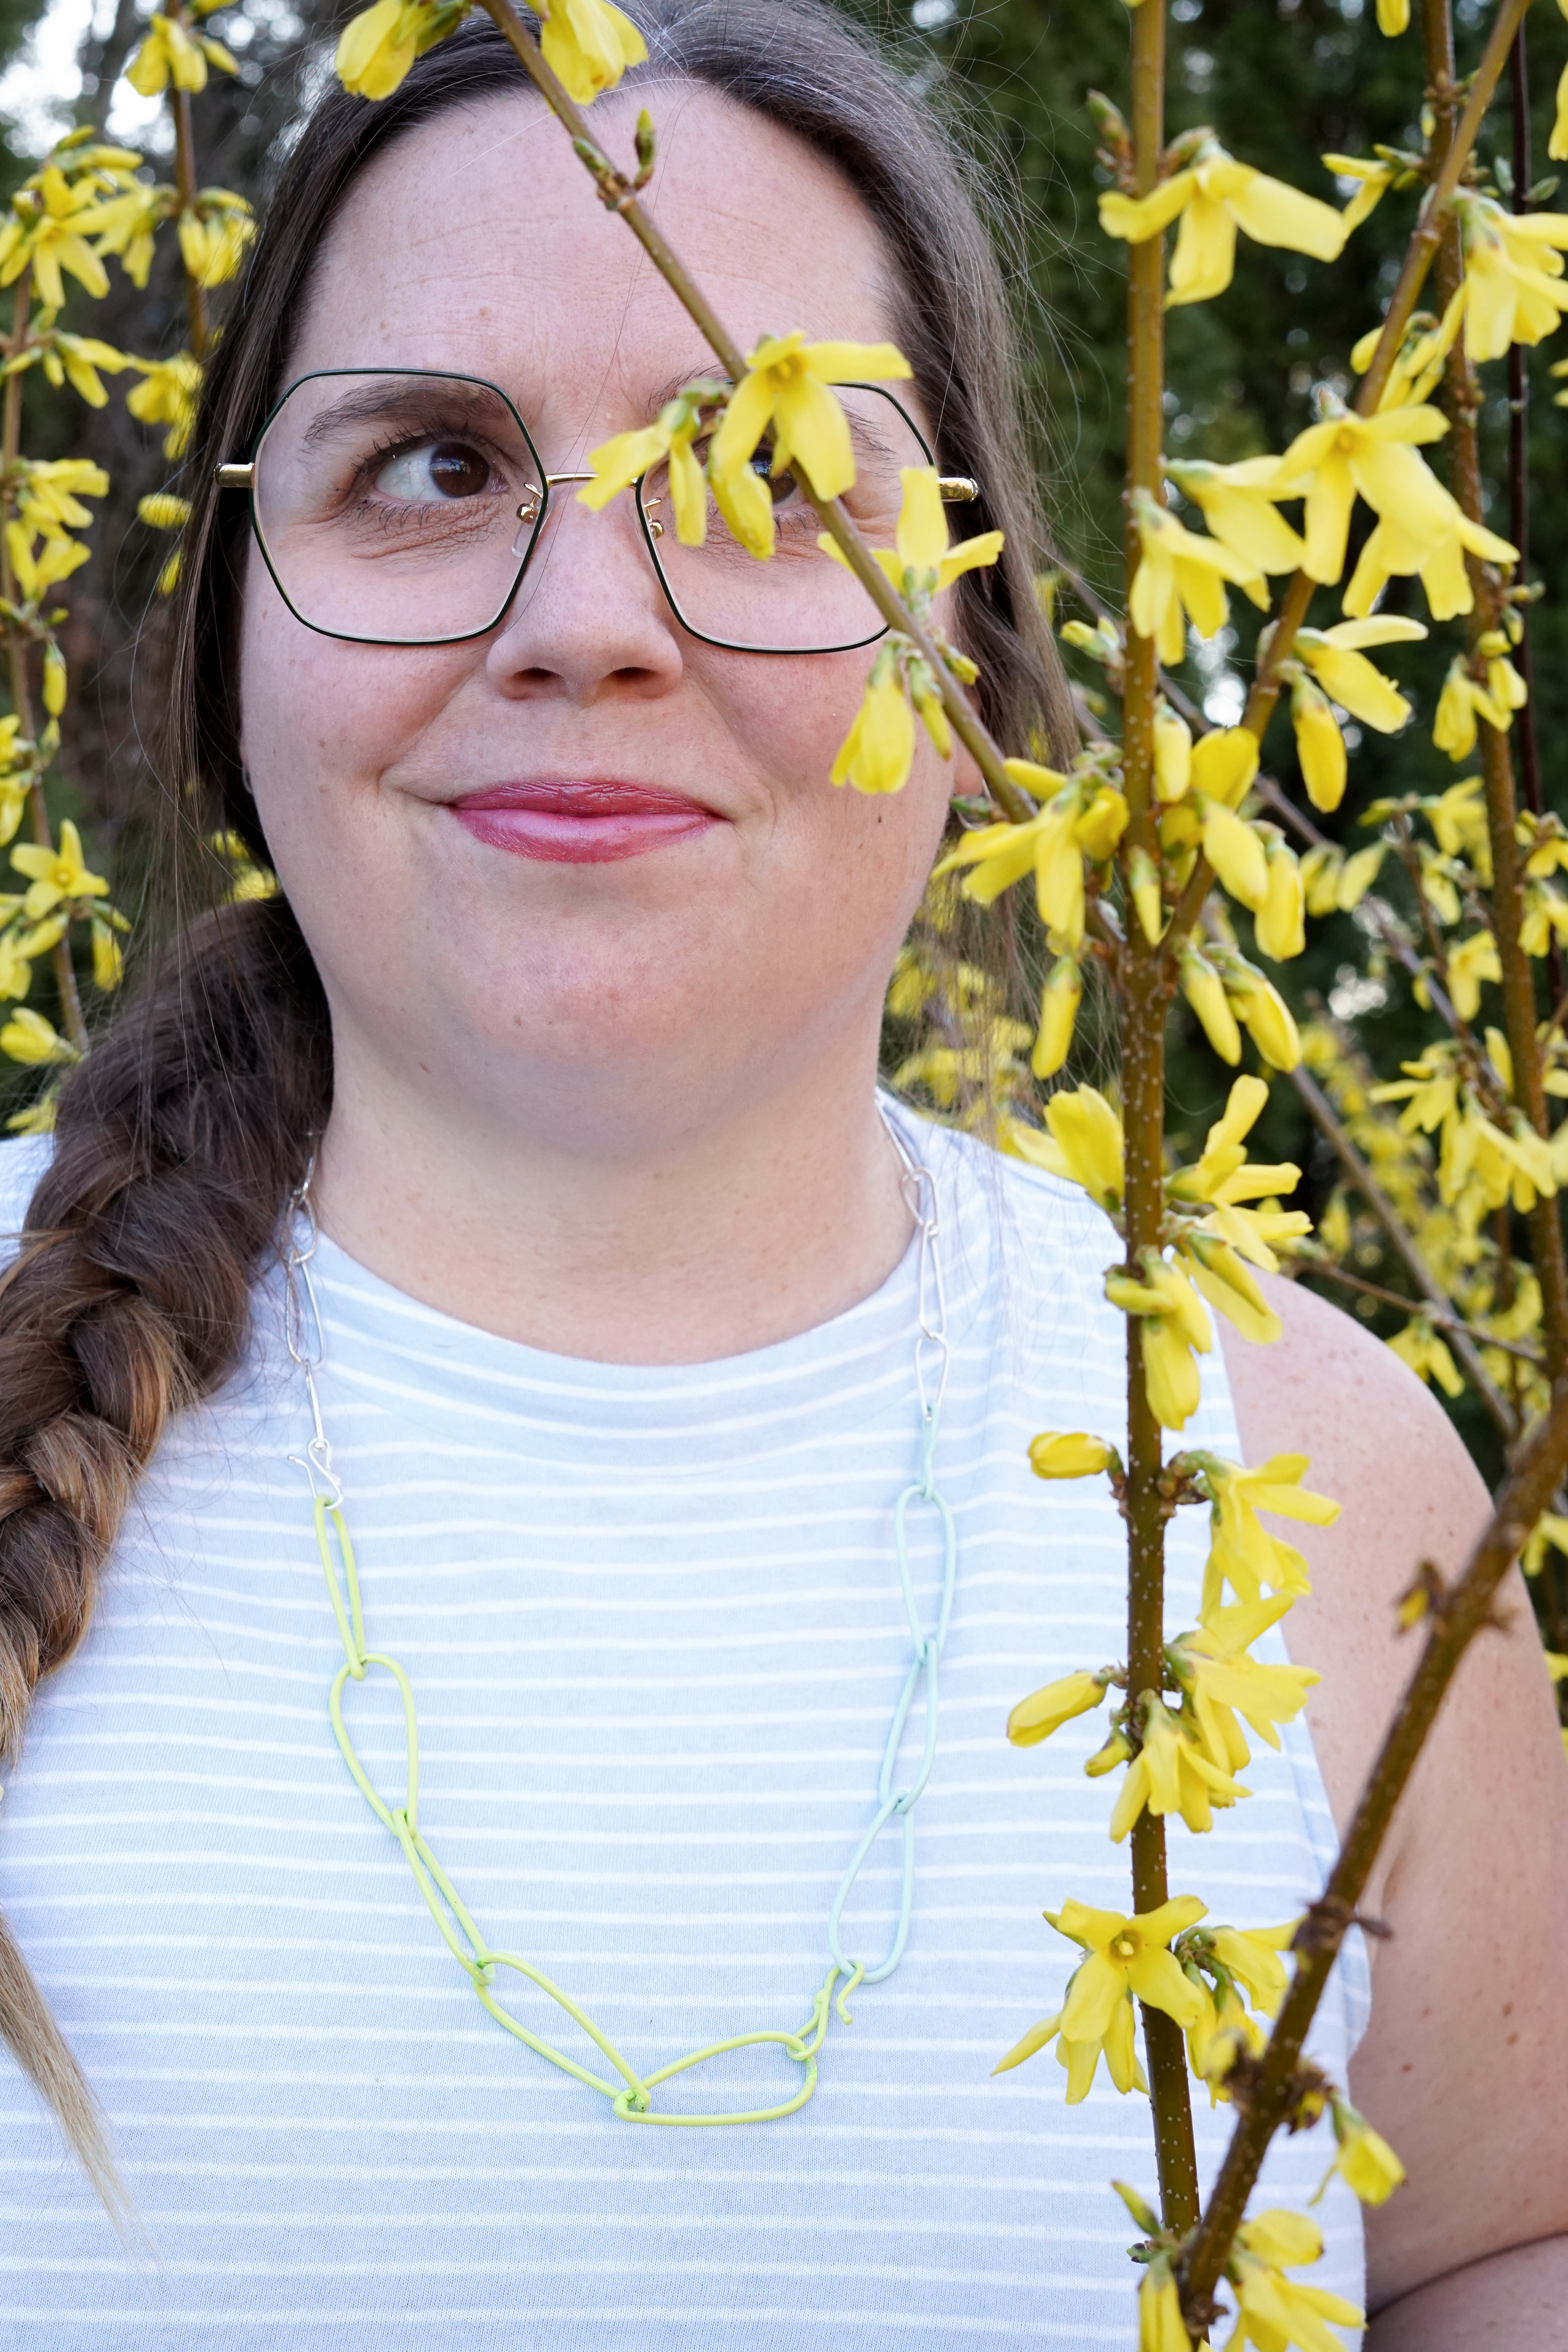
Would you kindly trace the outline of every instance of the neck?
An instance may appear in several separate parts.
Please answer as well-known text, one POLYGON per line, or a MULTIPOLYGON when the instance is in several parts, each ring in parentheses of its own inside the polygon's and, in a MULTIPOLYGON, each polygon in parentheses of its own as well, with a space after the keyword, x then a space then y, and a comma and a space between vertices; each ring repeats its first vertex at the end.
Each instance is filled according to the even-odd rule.
POLYGON ((895 1153, 874 1103, 874 1067, 863 1052, 708 1111, 685 1127, 664 1121, 653 1139, 631 1113, 622 1136, 601 1114, 584 1142, 537 1115, 537 1095, 528 1119, 462 1112, 339 1049, 332 1114, 322 1144, 315 1192, 322 1228, 356 1260, 400 1289, 466 1323, 553 1353, 598 1361, 644 1364, 705 1362, 771 1344, 830 1320, 873 1291, 895 1267, 913 1233, 895 1153))

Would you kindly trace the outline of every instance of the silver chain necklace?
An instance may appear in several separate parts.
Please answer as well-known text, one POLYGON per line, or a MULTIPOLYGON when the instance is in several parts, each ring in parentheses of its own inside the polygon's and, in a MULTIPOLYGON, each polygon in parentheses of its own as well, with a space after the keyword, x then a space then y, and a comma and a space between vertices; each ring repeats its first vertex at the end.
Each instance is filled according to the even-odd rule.
POLYGON ((716 2042, 647 2074, 640 2074, 570 1996, 528 1959, 490 1947, 418 1825, 418 1723, 412 1685, 395 1659, 366 1645, 361 1591, 338 1475, 322 1415, 318 1380, 324 1360, 322 1324, 311 1268, 319 1238, 310 1193, 314 1162, 292 1202, 280 1250, 285 1279, 284 1321, 287 1349, 305 1383, 313 1431, 304 1453, 287 1456, 309 1480, 318 1549, 345 1658, 328 1696, 329 1717, 343 1759, 371 1810, 394 1837, 446 1946, 496 2021, 549 2062, 606 2096, 624 2121, 686 2127, 761 2122, 786 2116, 805 2105, 817 2086, 817 2057, 828 2032, 830 2005, 850 2024, 849 1997, 860 1983, 879 1983, 897 1969, 909 1937, 915 1881, 914 1810, 932 1771, 936 1740, 938 1663, 946 1637, 956 1588, 957 1546, 953 1514, 934 1483, 934 1457, 950 1364, 936 1181, 883 1110, 883 1121, 899 1160, 901 1192, 916 1228, 918 1254, 915 1369, 920 1415, 920 1472, 896 1499, 894 1516, 894 1555, 914 1653, 884 1743, 873 1818, 847 1867, 830 1908, 827 1934, 830 1966, 798 2031, 761 2030, 716 2042), (724 2053, 767 2043, 779 2044, 803 2070, 796 2095, 779 2105, 737 2113, 690 2114, 655 2111, 652 2095, 661 2084, 724 2053), (406 1772, 403 1800, 392 1806, 380 1795, 355 1750, 341 1712, 346 1683, 362 1681, 371 1666, 392 1676, 404 1708, 406 1772), (873 1968, 846 1955, 842 1938, 843 1908, 876 1839, 896 1816, 903 1822, 903 1866, 898 1924, 885 1958, 873 1968), (502 2006, 494 1990, 497 1969, 508 1969, 546 1993, 593 2042, 619 2080, 596 2074, 533 2032, 502 2006), (943 1532, 944 1568, 936 1622, 927 1633, 917 1612, 907 1554, 906 1517, 913 1505, 935 1510, 943 1532), (925 1684, 924 1749, 912 1780, 895 1789, 898 1757, 911 1706, 925 1684))

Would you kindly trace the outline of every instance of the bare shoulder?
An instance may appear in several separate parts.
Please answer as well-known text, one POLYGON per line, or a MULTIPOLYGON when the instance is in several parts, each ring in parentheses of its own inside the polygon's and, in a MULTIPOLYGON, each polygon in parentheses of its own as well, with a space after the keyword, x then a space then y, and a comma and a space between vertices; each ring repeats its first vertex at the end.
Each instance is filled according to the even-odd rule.
MULTIPOLYGON (((1568 1931, 1568 1776, 1548 1676, 1523 1581, 1515 1570, 1503 1592, 1510 1629, 1482 1636, 1465 1661, 1397 1817, 1367 1904, 1395 1932, 1375 1950, 1374 2021, 1354 2068, 1354 2094, 1406 2158, 1410 2185, 1368 2221, 1373 2305, 1501 2248, 1568 2228, 1568 2112, 1538 2094, 1557 2042, 1554 1959, 1568 1931)), ((1346 1315, 1311 1294, 1281 1281, 1267 1286, 1286 1330, 1269 1349, 1224 1337, 1243 1451, 1249 1465, 1282 1451, 1309 1455, 1308 1484, 1343 1505, 1333 1528, 1298 1530, 1315 1583, 1285 1623, 1292 1654, 1323 1675, 1308 1715, 1335 1816, 1346 1821, 1416 1654, 1416 1637, 1398 1633, 1395 1605, 1425 1559, 1448 1575, 1460 1566, 1489 1513, 1488 1493, 1440 1405, 1396 1356, 1346 1315)))

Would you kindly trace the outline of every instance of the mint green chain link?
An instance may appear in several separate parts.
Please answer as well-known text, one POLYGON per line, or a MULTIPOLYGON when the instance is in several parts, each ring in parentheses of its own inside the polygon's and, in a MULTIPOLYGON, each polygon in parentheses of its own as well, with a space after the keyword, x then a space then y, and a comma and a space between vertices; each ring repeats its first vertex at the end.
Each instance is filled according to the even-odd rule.
POLYGON ((365 1646, 361 1598, 352 1545, 341 1507, 319 1493, 313 1505, 316 1539, 346 1659, 332 1683, 329 1703, 333 1732, 350 1771, 373 1813, 396 1838, 438 1929, 487 2011, 508 2032, 554 2065, 612 2100, 613 2112, 626 2121, 688 2127, 758 2123, 781 2118, 804 2106, 817 2086, 817 2055, 826 2036, 831 2002, 846 2026, 852 2021, 847 2002, 865 1971, 835 1960, 812 2000, 810 2017, 798 2032, 771 2030, 738 2035, 707 2045, 645 2075, 640 2075, 580 2007, 543 1972, 517 1954, 491 1949, 418 1826, 418 1732, 413 1687, 397 1660, 365 1646), (779 2105, 741 2112, 697 2114, 655 2113, 649 2101, 659 2084, 726 2052, 775 2043, 805 2070, 796 2095, 779 2105), (375 1788, 355 1750, 341 1709, 348 1680, 362 1681, 371 1666, 385 1670, 397 1685, 403 1708, 407 1762, 404 1801, 390 1807, 375 1788), (592 2040, 621 2078, 620 2084, 595 2074, 528 2030, 497 2000, 492 1987, 497 1968, 510 1969, 543 1990, 592 2040), (833 2001, 834 1984, 841 1974, 847 1979, 833 2001), (342 1570, 333 1562, 334 1539, 342 1570))

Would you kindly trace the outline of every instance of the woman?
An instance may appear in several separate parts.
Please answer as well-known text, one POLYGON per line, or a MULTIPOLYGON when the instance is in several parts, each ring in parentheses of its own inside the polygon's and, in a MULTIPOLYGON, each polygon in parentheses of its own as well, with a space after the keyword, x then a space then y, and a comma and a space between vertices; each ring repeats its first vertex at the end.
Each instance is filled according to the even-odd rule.
MULTIPOLYGON (((90 2159, 93 2126, 24 1960, 105 2103, 125 2184, 157 2259, 127 2259, 19 2071, 10 2077, 8 2342, 89 2347, 658 2343, 705 2347, 1129 2339, 1133 2280, 1110 2174, 1152 2187, 1146 2108, 1100 2084, 1073 2115, 1049 2058, 993 2082, 994 2061, 1060 1994, 1068 1956, 1038 1915, 1067 1895, 1125 1908, 1125 1866, 1069 1733, 1041 1755, 1008 1748, 1001 1717, 1035 1683, 1120 1646, 1122 1542, 1105 1495, 1032 1481, 1024 1447, 1040 1425, 1114 1429, 1122 1333, 1099 1288, 1113 1240, 1061 1187, 876 1101, 881 1000, 965 775, 925 754, 892 802, 828 786, 869 660, 778 571, 764 617, 745 568, 686 579, 649 491, 596 515, 570 501, 588 448, 649 418, 705 355, 491 33, 465 29, 377 109, 329 96, 304 129, 214 369, 198 439, 178 703, 182 765, 281 880, 282 897, 200 923, 66 1093, 56 1145, 7 1147, 4 1222, 26 1233, 5 1297, 5 1695, 16 1727, 42 1675, 0 1839, 9 2039, 90 2159), (312 1531, 312 1496, 342 1493, 357 1549, 369 1647, 405 1668, 421 1735, 419 1828, 481 1935, 554 1979, 605 2038, 597 2047, 513 1969, 481 1988, 580 2073, 523 2046, 483 2006, 332 1741, 327 1692, 387 1810, 403 1802, 404 1717, 387 1671, 350 1675, 312 1531), (914 1639, 898 1588, 894 1503, 904 1503, 915 1622, 938 1619, 946 1496, 960 1544, 905 1954, 887 1971, 904 1884, 894 1827, 843 1895, 914 1639), (616 2103, 609 2042, 644 2076, 705 2043, 799 2032, 816 2015, 819 2088, 776 2038, 616 2103), (840 2016, 811 2011, 831 1948, 872 1971, 840 2016), (636 2128, 643 2113, 773 2116, 707 2130, 636 2128), (920 1401, 946 1386, 934 1453, 922 1464, 920 1401), (254 509, 213 478, 255 456, 254 509)), ((1062 695, 1028 591, 1031 533, 994 269, 958 172, 900 81, 834 21, 796 6, 651 11, 651 64, 594 117, 620 148, 643 101, 660 123, 654 210, 734 331, 898 341, 915 366, 902 407, 865 388, 862 452, 925 447, 1009 536, 1004 565, 954 598, 998 732, 1065 740, 1062 695)), ((1379 1874, 1378 2001, 1349 2080, 1415 2175, 1369 2232, 1378 2352, 1562 2333, 1562 2103, 1531 2100, 1547 2053, 1567 1812, 1541 1654, 1524 1605, 1469 1665, 1379 1874)), ((1172 1867, 1249 1927, 1287 1919, 1315 1890, 1401 1675, 1391 1606, 1420 1557, 1458 1561, 1486 1502, 1442 1415, 1390 1355, 1315 1300, 1285 1292, 1286 1341, 1216 1364, 1193 1439, 1249 1462, 1289 1445, 1346 1505, 1291 1635, 1325 1676, 1312 1719, 1249 1772, 1254 1800, 1172 1867)), ((1318 2056, 1343 2081, 1367 2008, 1359 1937, 1319 2021, 1318 2056)), ((1359 2216, 1336 2180, 1317 2284, 1360 2295, 1359 2216)), ((1329 2158, 1309 2135, 1277 2149, 1259 2201, 1303 2204, 1329 2158)), ((1190 1513, 1172 1531, 1172 1617, 1193 1602, 1205 1543, 1190 1513)), ((899 1770, 919 1763, 922 1694, 899 1770)))

